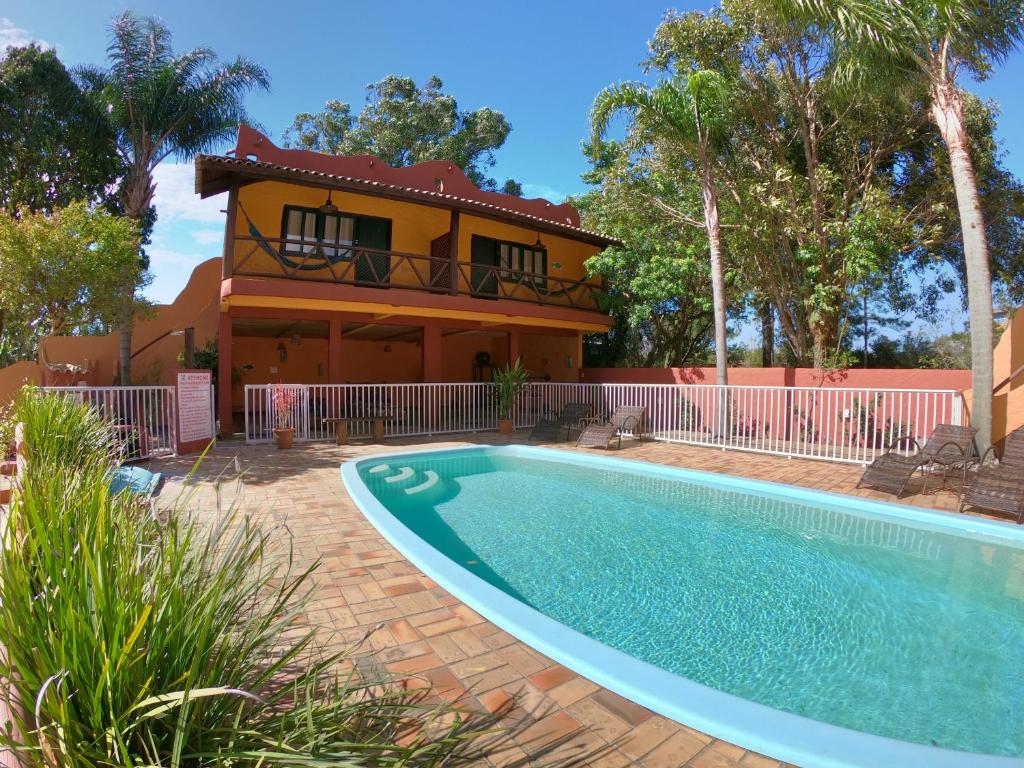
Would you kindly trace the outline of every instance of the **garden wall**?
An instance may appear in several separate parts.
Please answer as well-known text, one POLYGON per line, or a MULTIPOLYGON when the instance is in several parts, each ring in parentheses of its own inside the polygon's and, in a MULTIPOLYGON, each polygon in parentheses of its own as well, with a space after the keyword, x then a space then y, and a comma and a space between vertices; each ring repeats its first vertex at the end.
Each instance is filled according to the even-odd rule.
MULTIPOLYGON (((736 367, 729 369, 728 380, 731 385, 756 386, 823 387, 906 389, 938 389, 965 390, 971 387, 971 374, 970 370, 900 369, 850 369, 838 371, 826 371, 810 368, 770 368, 736 367)), ((715 369, 711 367, 685 367, 681 368, 584 368, 580 374, 580 380, 589 383, 704 384, 715 384, 715 369)))
MULTIPOLYGON (((960 392, 970 386, 971 372, 966 370, 862 369, 829 372, 807 368, 730 368, 729 384, 740 388, 730 391, 727 405, 721 402, 722 390, 700 388, 673 395, 677 402, 666 407, 663 395, 654 395, 662 409, 682 408, 681 423, 694 435, 727 433, 733 440, 772 445, 773 450, 786 450, 786 446, 800 445, 802 450, 833 455, 852 455, 858 451, 883 448, 899 437, 910 436, 922 442, 935 424, 957 420, 963 398, 926 392, 931 389, 960 392), (865 389, 909 390, 913 392, 873 395, 865 389)), ((707 385, 715 383, 715 368, 706 367, 681 368, 602 368, 581 370, 581 382, 595 384, 654 384, 707 385)))

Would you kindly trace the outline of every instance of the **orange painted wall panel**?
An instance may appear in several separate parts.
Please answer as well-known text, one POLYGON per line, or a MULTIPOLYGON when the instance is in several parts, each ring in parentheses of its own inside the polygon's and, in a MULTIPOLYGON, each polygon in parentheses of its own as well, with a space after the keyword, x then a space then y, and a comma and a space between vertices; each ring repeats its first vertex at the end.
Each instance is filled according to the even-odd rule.
MULTIPOLYGON (((839 387, 931 389, 946 389, 963 390, 969 388, 971 379, 970 370, 894 369, 853 369, 830 373, 808 368, 791 369, 779 368, 740 368, 729 368, 729 383, 735 385, 763 386, 839 387)), ((666 383, 715 384, 715 369, 710 367, 688 367, 684 368, 586 368, 581 371, 581 380, 589 382, 620 383, 666 383)))
POLYGON ((525 365, 533 378, 543 379, 547 374, 554 382, 577 382, 580 378, 580 360, 578 352, 578 336, 547 336, 535 334, 522 334, 520 340, 520 354, 525 365))
MULTIPOLYGON (((492 366, 503 366, 507 361, 507 339, 504 334, 495 336, 474 334, 460 334, 443 337, 441 342, 442 354, 442 382, 473 382, 473 362, 478 351, 489 352, 492 366)), ((491 381, 490 375, 485 372, 485 381, 491 381)))
MULTIPOLYGON (((166 335, 168 331, 194 327, 197 350, 216 338, 221 270, 221 258, 212 258, 195 267, 185 287, 171 304, 155 306, 151 317, 138 321, 133 334, 132 349, 138 353, 132 360, 134 384, 173 384, 174 373, 178 367, 178 357, 183 351, 183 337, 166 335)), ((72 364, 88 370, 73 377, 75 382, 83 381, 92 386, 109 386, 115 382, 119 365, 119 334, 114 333, 103 336, 61 336, 45 338, 40 346, 39 383, 44 383, 43 376, 51 377, 44 364, 72 364)), ((24 365, 33 366, 37 363, 25 363, 0 370, 0 403, 9 401, 11 394, 8 379, 17 380, 24 365)))

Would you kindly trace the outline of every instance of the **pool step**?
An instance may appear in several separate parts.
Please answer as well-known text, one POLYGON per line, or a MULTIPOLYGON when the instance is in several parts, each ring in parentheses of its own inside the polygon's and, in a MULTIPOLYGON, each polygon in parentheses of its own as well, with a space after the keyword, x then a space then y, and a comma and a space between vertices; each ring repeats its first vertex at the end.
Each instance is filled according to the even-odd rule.
POLYGON ((417 485, 403 489, 407 495, 417 494, 428 490, 434 487, 439 481, 439 475, 432 470, 425 470, 423 474, 426 479, 417 485))
POLYGON ((379 474, 390 470, 390 465, 386 464, 380 464, 373 467, 369 470, 369 474, 379 474))
POLYGON ((384 478, 385 482, 391 484, 405 481, 414 477, 415 471, 410 467, 400 467, 398 473, 384 478))

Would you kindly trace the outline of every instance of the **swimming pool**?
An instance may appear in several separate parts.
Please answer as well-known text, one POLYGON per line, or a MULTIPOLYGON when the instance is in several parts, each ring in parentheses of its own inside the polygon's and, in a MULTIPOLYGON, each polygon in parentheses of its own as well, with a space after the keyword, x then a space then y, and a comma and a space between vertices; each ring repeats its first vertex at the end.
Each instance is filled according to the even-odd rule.
POLYGON ((348 490, 369 518, 402 553, 464 602, 540 651, 626 697, 709 734, 799 765, 995 766, 1024 764, 1024 536, 1015 526, 737 478, 605 457, 518 446, 395 454, 346 463, 341 470, 348 490))

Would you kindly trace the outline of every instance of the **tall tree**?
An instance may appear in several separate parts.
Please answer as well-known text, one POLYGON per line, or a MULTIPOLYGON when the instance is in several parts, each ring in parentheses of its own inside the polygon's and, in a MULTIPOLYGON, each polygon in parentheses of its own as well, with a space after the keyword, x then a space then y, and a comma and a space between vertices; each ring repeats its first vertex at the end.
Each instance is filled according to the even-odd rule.
MULTIPOLYGON (((487 174, 496 162, 495 153, 505 142, 511 130, 510 124, 501 112, 486 107, 471 111, 460 110, 455 98, 443 91, 443 82, 436 76, 430 77, 421 88, 412 78, 389 74, 380 81, 368 85, 366 103, 358 115, 354 115, 350 104, 336 100, 326 102, 324 110, 318 113, 302 112, 297 115, 285 133, 285 145, 338 155, 375 155, 394 167, 402 167, 429 160, 448 160, 458 165, 475 184, 484 189, 499 189, 499 184, 487 174)), ((500 188, 510 194, 521 194, 521 187, 509 178, 500 188)))
POLYGON ((587 261, 588 273, 601 276, 607 281, 606 306, 617 322, 607 341, 588 341, 595 365, 680 366, 703 361, 713 342, 713 306, 706 240, 701 229, 680 225, 677 212, 700 207, 700 184, 690 176, 679 178, 665 169, 674 165, 657 143, 645 143, 646 135, 634 143, 602 142, 597 148, 586 147, 593 167, 583 179, 599 187, 571 201, 580 211, 585 225, 620 238, 624 246, 606 249, 587 261))
POLYGON ((604 134, 612 117, 619 111, 631 112, 640 127, 659 133, 668 141, 677 145, 687 156, 700 180, 703 214, 702 224, 707 236, 710 261, 715 333, 716 381, 721 385, 727 384, 728 364, 725 285, 718 197, 717 165, 726 145, 726 114, 729 92, 726 78, 713 70, 697 70, 683 77, 663 81, 651 89, 639 83, 624 83, 607 88, 597 96, 591 114, 594 143, 604 134))
POLYGON ((0 208, 12 214, 24 208, 31 212, 51 211, 77 200, 107 202, 114 184, 125 168, 116 152, 116 136, 103 110, 81 90, 54 52, 30 45, 23 47, 10 47, 0 61, 0 208))
POLYGON ((122 320, 124 290, 126 286, 136 289, 145 285, 148 279, 137 258, 139 231, 135 222, 78 201, 50 213, 34 212, 22 207, 17 217, 0 215, 0 305, 12 319, 20 337, 15 340, 23 345, 23 351, 33 353, 39 337, 83 332, 96 324, 111 326, 122 320))
POLYGON ((908 81, 927 88, 930 116, 941 135, 948 153, 963 237, 972 351, 972 423, 978 430, 978 448, 984 452, 991 443, 993 367, 993 312, 990 267, 986 230, 965 116, 963 92, 957 81, 964 70, 979 78, 987 77, 994 63, 1002 61, 1024 38, 1024 12, 1020 0, 915 0, 908 2, 865 0, 791 0, 793 8, 806 14, 811 22, 823 25, 843 48, 846 55, 846 74, 863 79, 884 78, 901 88, 908 81))
MULTIPOLYGON (((161 20, 125 13, 116 17, 111 24, 111 42, 107 50, 109 65, 108 69, 84 68, 78 72, 82 83, 109 112, 109 118, 118 135, 118 152, 128 169, 120 184, 119 195, 124 213, 144 227, 151 216, 151 206, 156 187, 153 177, 154 169, 170 155, 186 161, 198 153, 211 150, 232 137, 241 122, 247 119, 243 100, 250 91, 269 89, 269 77, 262 67, 243 57, 223 65, 209 48, 197 48, 178 55, 173 50, 171 33, 161 20)), ((130 384, 132 322, 130 318, 120 329, 120 383, 130 384)), ((127 307, 134 303, 134 293, 125 297, 127 307)), ((143 269, 146 265, 144 255, 140 254, 143 269)))

